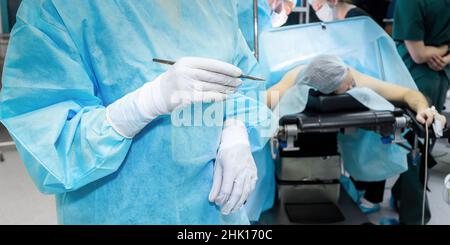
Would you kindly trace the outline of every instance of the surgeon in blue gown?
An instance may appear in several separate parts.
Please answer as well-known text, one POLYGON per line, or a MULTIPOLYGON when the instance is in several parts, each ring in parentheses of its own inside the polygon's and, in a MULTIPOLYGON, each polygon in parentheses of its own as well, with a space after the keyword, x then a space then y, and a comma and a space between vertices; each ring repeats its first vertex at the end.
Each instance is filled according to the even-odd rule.
MULTIPOLYGON (((254 152, 253 156, 257 165, 258 171, 258 179, 255 190, 250 196, 245 206, 250 220, 256 222, 260 219, 261 213, 273 207, 275 196, 275 163, 271 153, 271 148, 268 142, 261 151, 254 152)), ((258 14, 258 37, 264 32, 273 28, 277 28, 283 25, 287 20, 288 16, 296 5, 297 0, 257 0, 258 14)), ((251 50, 255 52, 254 31, 254 15, 253 11, 254 5, 254 0, 242 0, 238 2, 239 18, 239 25, 247 43, 251 50)), ((269 77, 266 70, 259 69, 262 77, 269 77)), ((267 84, 263 89, 267 89, 267 84)))
MULTIPOLYGON (((297 0, 257 0, 258 18, 258 35, 272 28, 276 28, 281 26, 285 24, 289 16, 297 4, 297 0)), ((238 2, 239 18, 239 25, 242 32, 248 45, 253 52, 255 48, 254 45, 254 0, 242 0, 238 2)))
POLYGON ((246 91, 258 91, 261 83, 238 79, 241 74, 255 74, 256 63, 238 27, 237 0, 193 0, 187 1, 163 0, 115 1, 93 0, 27 0, 22 2, 17 17, 17 23, 12 32, 4 70, 0 118, 11 134, 30 175, 41 192, 56 195, 58 219, 59 224, 249 224, 249 218, 241 206, 254 188, 256 168, 250 153, 262 149, 271 133, 272 112, 255 96, 246 96, 246 91), (218 125, 175 125, 173 115, 184 108, 199 108, 203 112, 217 105, 225 109, 218 125), (177 61, 174 67, 152 62, 153 57, 177 61), (189 96, 178 95, 177 90, 187 91, 189 96))
MULTIPOLYGON (((253 52, 255 48, 254 45, 254 8, 254 0, 246 0, 242 1, 239 1, 238 5, 239 15, 239 25, 241 30, 248 45, 253 52)), ((262 33, 271 27, 271 9, 268 0, 257 0, 258 14, 258 33, 262 33)))

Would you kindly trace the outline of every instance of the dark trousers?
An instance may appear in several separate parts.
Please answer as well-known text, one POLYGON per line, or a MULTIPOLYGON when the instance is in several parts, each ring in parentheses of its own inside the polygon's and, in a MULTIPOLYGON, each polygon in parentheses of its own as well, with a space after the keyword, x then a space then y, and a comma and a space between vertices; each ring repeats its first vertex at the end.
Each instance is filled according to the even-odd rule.
POLYGON ((354 180, 351 176, 351 179, 353 182, 357 190, 361 191, 365 191, 364 196, 365 199, 373 203, 381 203, 383 200, 385 185, 386 181, 371 182, 359 181, 354 180))
MULTIPOLYGON (((392 195, 399 213, 399 220, 401 224, 412 225, 417 225, 421 224, 422 214, 423 193, 425 168, 424 145, 419 144, 421 155, 415 157, 410 154, 408 156, 408 170, 404 173, 402 173, 392 188, 392 195)), ((428 223, 431 218, 431 214, 428 203, 426 199, 425 212, 425 223, 428 223)), ((428 158, 428 168, 433 168, 437 163, 430 155, 428 158)), ((413 144, 413 134, 409 133, 405 137, 412 146, 413 144)))

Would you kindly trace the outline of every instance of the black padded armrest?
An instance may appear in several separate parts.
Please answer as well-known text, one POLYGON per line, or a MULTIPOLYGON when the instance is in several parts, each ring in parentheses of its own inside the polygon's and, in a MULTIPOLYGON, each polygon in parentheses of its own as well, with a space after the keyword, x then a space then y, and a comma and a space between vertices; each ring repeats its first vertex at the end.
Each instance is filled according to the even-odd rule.
POLYGON ((370 110, 350 95, 348 94, 330 95, 326 95, 314 90, 310 90, 309 95, 308 101, 306 106, 305 111, 310 112, 329 113, 344 112, 348 112, 366 111, 370 110))
POLYGON ((385 125, 392 125, 396 122, 396 117, 403 115, 402 109, 400 109, 393 112, 389 111, 369 111, 349 113, 328 113, 324 114, 307 112, 298 114, 285 116, 280 119, 280 126, 295 124, 301 132, 314 132, 334 129, 357 128, 361 128, 385 125))
MULTIPOLYGON (((300 129, 304 131, 312 131, 343 128, 358 127, 365 127, 376 126, 380 124, 390 124, 395 122, 395 117, 399 117, 405 114, 409 116, 412 120, 412 128, 420 138, 425 136, 425 127, 416 121, 415 114, 405 103, 393 101, 395 108, 394 112, 384 111, 371 111, 366 107, 350 95, 346 94, 334 95, 336 94, 326 95, 318 91, 310 90, 308 101, 304 112, 296 115, 289 115, 280 119, 280 125, 295 124, 300 129)), ((450 143, 450 129, 445 128, 443 138, 449 138, 450 143)), ((433 132, 432 127, 429 132, 433 132)))

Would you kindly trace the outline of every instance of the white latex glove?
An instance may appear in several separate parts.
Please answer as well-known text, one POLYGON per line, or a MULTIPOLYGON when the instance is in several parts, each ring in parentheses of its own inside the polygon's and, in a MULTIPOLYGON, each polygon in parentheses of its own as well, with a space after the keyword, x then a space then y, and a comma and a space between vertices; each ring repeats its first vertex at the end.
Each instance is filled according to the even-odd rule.
POLYGON ((118 133, 127 138, 132 138, 144 128, 147 124, 160 115, 168 114, 177 108, 197 102, 218 102, 226 99, 227 94, 236 92, 238 87, 242 84, 242 80, 238 78, 242 75, 242 71, 234 65, 216 60, 201 58, 188 57, 181 59, 153 81, 145 84, 134 92, 130 93, 107 107, 107 111, 106 115, 108 121, 118 133))
POLYGON ((221 207, 222 214, 227 215, 240 209, 249 196, 255 188, 257 177, 257 170, 250 148, 247 131, 244 124, 240 121, 236 120, 226 120, 214 168, 213 185, 209 197, 209 201, 214 202, 221 207))
POLYGON ((187 58, 181 59, 162 75, 158 81, 160 90, 161 100, 166 105, 160 105, 164 113, 169 113, 180 106, 186 105, 197 102, 203 102, 220 101, 225 100, 227 94, 236 92, 238 87, 242 84, 242 80, 238 78, 242 75, 242 70, 231 64, 216 60, 201 58, 187 58))

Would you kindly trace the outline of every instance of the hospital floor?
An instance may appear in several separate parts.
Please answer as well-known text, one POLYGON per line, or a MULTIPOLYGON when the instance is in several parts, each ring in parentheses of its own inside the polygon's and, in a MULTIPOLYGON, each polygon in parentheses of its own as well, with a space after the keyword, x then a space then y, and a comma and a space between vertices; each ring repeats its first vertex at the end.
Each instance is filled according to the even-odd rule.
MULTIPOLYGON (((49 195, 44 195, 38 192, 31 179, 27 173, 25 167, 18 154, 14 146, 0 148, 0 152, 3 153, 5 161, 0 163, 0 225, 35 225, 40 224, 47 225, 56 224, 56 213, 54 197, 49 195)), ((11 140, 5 132, 3 127, 0 123, 0 142, 5 142, 11 140)))
MULTIPOLYGON (((448 204, 444 201, 443 196, 444 179, 446 175, 450 173, 450 154, 438 158, 439 164, 437 165, 429 171, 429 186, 430 192, 427 193, 432 216, 429 225, 450 225, 450 204, 448 204)), ((381 211, 368 215, 370 221, 374 224, 379 224, 381 218, 398 218, 397 213, 391 209, 389 204, 391 193, 391 188, 394 184, 397 178, 393 178, 388 180, 386 185, 383 202, 381 205, 381 211)), ((450 148, 447 148, 447 152, 450 152, 450 148)), ((443 146, 441 145, 437 147, 443 148, 443 146)))
MULTIPOLYGON (((31 179, 26 172, 24 165, 20 159, 18 154, 14 147, 0 149, 4 153, 5 161, 0 163, 0 225, 39 224, 49 225, 56 224, 56 220, 55 201, 53 196, 45 195, 38 192, 31 179)), ((443 182, 444 178, 450 171, 450 145, 446 144, 439 144, 436 149, 434 154, 438 155, 439 164, 430 170, 429 187, 431 191, 428 194, 432 216, 431 221, 428 223, 434 225, 445 224, 450 225, 450 205, 444 202, 442 195, 443 182)), ((386 186, 385 196, 381 211, 369 216, 370 221, 375 224, 378 224, 381 217, 397 217, 395 213, 389 207, 390 188, 396 180, 391 178, 386 186)), ((6 134, 0 134, 0 143, 9 139, 6 134)), ((0 132, 5 131, 0 129, 0 132)))

